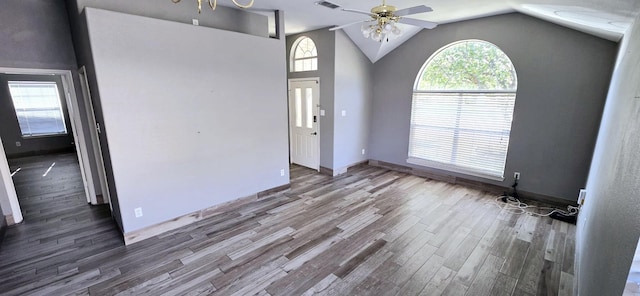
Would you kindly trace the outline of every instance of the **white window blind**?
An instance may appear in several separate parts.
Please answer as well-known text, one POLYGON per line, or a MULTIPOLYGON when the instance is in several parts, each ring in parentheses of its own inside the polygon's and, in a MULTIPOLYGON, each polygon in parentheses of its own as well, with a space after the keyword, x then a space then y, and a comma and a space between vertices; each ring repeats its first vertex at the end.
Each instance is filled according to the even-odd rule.
POLYGON ((498 179, 503 177, 515 100, 515 92, 495 93, 476 92, 476 93, 415 92, 413 98, 413 109, 411 123, 409 153, 409 162, 454 171, 498 179))
POLYGON ((517 89, 517 79, 515 69, 509 58, 496 46, 483 40, 463 40, 443 47, 429 58, 416 78, 413 95, 408 158, 407 162, 424 166, 503 181, 517 89))
POLYGON ((55 135, 67 134, 66 126, 58 89, 57 84, 53 82, 25 81, 10 81, 8 84, 14 106, 21 131, 23 137, 55 135))

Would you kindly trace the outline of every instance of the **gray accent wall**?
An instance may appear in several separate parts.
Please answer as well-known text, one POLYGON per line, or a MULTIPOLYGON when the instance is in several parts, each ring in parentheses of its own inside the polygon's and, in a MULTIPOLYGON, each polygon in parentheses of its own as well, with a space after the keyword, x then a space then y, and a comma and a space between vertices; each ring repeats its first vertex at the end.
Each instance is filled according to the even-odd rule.
MULTIPOLYGON (((622 295, 628 273, 630 269, 640 234, 640 67, 640 18, 636 18, 632 29, 625 34, 619 52, 604 112, 587 185, 587 193, 584 205, 581 209, 577 225, 576 242, 576 266, 577 294, 582 296, 597 295, 622 295)), ((640 9, 640 4, 635 6, 640 9)))
POLYGON ((333 165, 334 173, 343 172, 350 166, 357 163, 366 161, 368 157, 369 128, 371 116, 373 65, 369 60, 343 31, 339 30, 335 34, 335 79, 334 112, 334 154, 333 165), (346 116, 341 115, 344 109, 346 116), (361 153, 364 148, 365 154, 361 153))
POLYGON ((412 167, 447 175, 458 176, 506 187, 511 187, 514 172, 521 172, 521 181, 518 188, 523 191, 550 198, 572 201, 577 197, 579 189, 585 187, 588 172, 618 44, 520 14, 515 13, 462 22, 442 25, 432 30, 424 30, 376 63, 374 69, 373 101, 370 146, 371 159, 412 167), (453 42, 467 39, 481 39, 495 44, 511 58, 518 75, 518 88, 504 182, 494 181, 411 165, 406 162, 408 149, 410 117, 413 85, 419 71, 428 58, 440 48, 453 42))
MULTIPOLYGON (((175 4, 170 0, 110 0, 106 1, 102 0, 66 0, 68 4, 72 7, 70 13, 79 15, 85 7, 89 7, 160 19, 189 24, 192 24, 192 19, 198 19, 200 26, 244 33, 264 37, 268 37, 268 18, 263 15, 248 12, 247 10, 236 9, 218 5, 215 11, 212 12, 206 1, 203 1, 202 9, 202 13, 199 14, 197 8, 197 1, 189 0, 184 0, 179 3, 175 4)), ((197 45, 194 45, 194 52, 198 51, 197 45)))
POLYGON ((319 93, 320 109, 325 110, 325 116, 319 116, 320 126, 320 166, 331 169, 334 169, 334 118, 335 110, 334 105, 335 77, 336 41, 335 32, 327 29, 320 29, 299 34, 286 36, 286 45, 287 79, 293 79, 302 78, 319 77, 320 83, 319 93), (290 60, 292 47, 295 41, 302 36, 306 36, 312 39, 316 45, 318 54, 318 71, 295 72, 291 72, 290 60))
POLYGON ((284 58, 284 42, 279 40, 90 8, 85 8, 87 24, 105 130, 124 232, 128 233, 193 212, 289 183, 288 161, 286 76, 284 58), (136 219, 133 209, 142 207, 143 216, 136 219), (285 176, 280 176, 280 169, 285 169, 285 176), (202 55, 193 49, 195 43, 202 55))
POLYGON ((0 34, 0 67, 17 68, 52 69, 75 69, 76 61, 64 2, 60 1, 34 0, 7 0, 2 2, 2 9, 0 9, 0 18, 3 24, 0 34))

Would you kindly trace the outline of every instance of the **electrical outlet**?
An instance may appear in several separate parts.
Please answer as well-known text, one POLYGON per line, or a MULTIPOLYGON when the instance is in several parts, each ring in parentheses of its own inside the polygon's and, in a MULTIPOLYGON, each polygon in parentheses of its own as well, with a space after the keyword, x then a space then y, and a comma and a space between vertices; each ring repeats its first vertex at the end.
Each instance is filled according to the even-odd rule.
POLYGON ((364 155, 365 155, 365 149, 362 149, 361 154, 364 155))
POLYGON ((16 141, 16 145, 17 147, 21 147, 21 142, 20 141, 16 141))
POLYGON ((197 19, 192 19, 192 24, 195 26, 199 26, 199 20, 197 19))
POLYGON ((285 176, 285 170, 283 169, 280 170, 280 175, 283 176, 285 176))
POLYGON ((520 180, 520 172, 514 172, 514 179, 516 180, 520 180))
POLYGON ((135 217, 138 218, 143 216, 142 208, 140 207, 134 209, 135 217))

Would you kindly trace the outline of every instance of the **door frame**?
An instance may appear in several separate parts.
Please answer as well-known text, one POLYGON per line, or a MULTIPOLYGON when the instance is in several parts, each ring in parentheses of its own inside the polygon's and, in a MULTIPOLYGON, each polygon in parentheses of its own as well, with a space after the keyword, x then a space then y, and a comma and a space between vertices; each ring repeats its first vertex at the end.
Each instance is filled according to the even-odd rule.
POLYGON ((91 147, 93 148, 94 156, 94 160, 97 167, 97 175, 94 181, 98 182, 102 192, 103 202, 108 203, 111 207, 111 202, 108 184, 106 176, 106 171, 102 154, 102 150, 99 137, 100 131, 98 127, 99 125, 95 118, 95 112, 92 101, 88 79, 85 66, 81 66, 78 70, 79 81, 84 101, 84 105, 86 113, 87 123, 90 136, 91 147))
POLYGON ((292 162, 291 156, 292 150, 292 142, 293 135, 291 119, 292 98, 291 93, 291 86, 292 82, 298 82, 313 81, 317 83, 318 89, 318 103, 316 107, 315 107, 318 115, 317 120, 317 145, 316 150, 318 153, 317 157, 318 161, 317 160, 318 166, 317 170, 319 173, 321 165, 320 162, 321 147, 320 143, 321 131, 321 119, 322 117, 320 107, 321 109, 320 83, 320 77, 309 77, 307 78, 294 78, 288 79, 287 84, 287 99, 288 113, 289 121, 288 119, 289 141, 289 159, 290 165, 292 162))
MULTIPOLYGON (((90 161, 86 147, 87 140, 84 135, 84 130, 78 106, 78 102, 73 81, 73 76, 71 70, 43 69, 11 68, 0 67, 0 73, 5 74, 28 75, 60 75, 62 80, 63 88, 74 139, 75 146, 84 187, 85 195, 88 203, 97 204, 94 183, 94 177, 91 170, 90 161)), ((14 223, 20 223, 23 219, 15 188, 10 173, 4 147, 0 145, 1 150, 0 153, 0 172, 2 176, 2 181, 6 189, 11 207, 14 223)))

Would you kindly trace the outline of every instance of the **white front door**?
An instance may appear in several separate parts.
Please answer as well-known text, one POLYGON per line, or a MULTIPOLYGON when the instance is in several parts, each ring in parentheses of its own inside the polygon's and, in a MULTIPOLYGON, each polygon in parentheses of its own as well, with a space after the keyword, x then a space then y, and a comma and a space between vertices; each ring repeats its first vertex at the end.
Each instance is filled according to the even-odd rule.
POLYGON ((320 161, 319 152, 319 79, 314 79, 310 80, 289 80, 289 92, 290 144, 290 154, 291 162, 297 164, 313 169, 318 170, 320 161))

